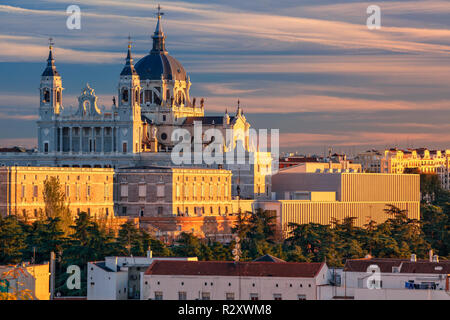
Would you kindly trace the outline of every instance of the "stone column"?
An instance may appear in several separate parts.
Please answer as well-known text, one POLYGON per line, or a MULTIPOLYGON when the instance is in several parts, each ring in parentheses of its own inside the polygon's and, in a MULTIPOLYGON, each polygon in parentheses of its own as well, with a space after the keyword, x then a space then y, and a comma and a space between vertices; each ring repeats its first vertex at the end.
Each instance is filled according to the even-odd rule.
POLYGON ((83 152, 82 139, 83 128, 81 127, 79 127, 79 153, 82 153, 83 152))
POLYGON ((93 127, 91 126, 91 152, 95 152, 95 134, 94 136, 95 131, 95 127, 93 127))
POLYGON ((72 139, 72 129, 73 129, 71 125, 69 128, 69 151, 71 154, 73 150, 72 139))
POLYGON ((60 138, 59 142, 60 146, 60 152, 63 152, 63 127, 59 127, 58 129, 60 133, 60 138))
POLYGON ((101 152, 103 155, 104 151, 104 132, 105 128, 103 127, 101 127, 101 152))

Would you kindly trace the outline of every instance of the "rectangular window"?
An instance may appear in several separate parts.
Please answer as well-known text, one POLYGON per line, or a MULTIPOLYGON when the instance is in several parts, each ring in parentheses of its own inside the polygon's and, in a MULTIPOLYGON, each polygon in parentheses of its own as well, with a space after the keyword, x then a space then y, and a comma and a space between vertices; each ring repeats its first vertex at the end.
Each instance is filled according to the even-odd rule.
POLYGON ((158 215, 162 215, 163 213, 163 207, 158 207, 157 210, 158 215))
POLYGON ((33 197, 37 198, 38 196, 38 186, 33 186, 33 197))
POLYGON ((139 197, 146 197, 146 185, 144 184, 140 184, 139 187, 139 197))
POLYGON ((176 197, 179 198, 180 196, 180 187, 177 183, 176 188, 176 197))
POLYGON ((178 292, 179 301, 180 300, 187 300, 187 296, 186 292, 178 292))
POLYGON ((257 293, 251 293, 250 296, 250 300, 257 301, 255 300, 259 300, 258 295, 257 293))
POLYGON ((76 187, 76 198, 79 199, 80 199, 80 187, 78 184, 76 187))
POLYGON ((105 184, 104 193, 105 200, 106 199, 110 198, 109 197, 109 186, 105 184))
POLYGON ((127 153, 127 143, 123 143, 122 147, 122 151, 123 153, 127 153))
POLYGON ((235 300, 235 296, 234 293, 226 293, 226 300, 235 300))
POLYGON ((163 300, 163 293, 159 291, 156 291, 155 294, 155 300, 163 300))
POLYGON ((165 186, 163 185, 158 185, 157 188, 157 197, 165 197, 165 186))
POLYGON ((86 191, 87 198, 88 197, 92 196, 91 195, 91 188, 88 184, 86 191))
POLYGON ((298 296, 298 300, 306 300, 306 295, 302 294, 299 294, 298 296))
POLYGON ((22 198, 25 198, 26 192, 26 187, 24 186, 22 186, 21 195, 22 198))
POLYGON ((121 187, 121 197, 128 197, 128 185, 126 184, 122 184, 121 187))
POLYGON ((66 185, 66 191, 65 192, 66 198, 69 198, 70 196, 70 186, 68 185, 66 185))
POLYGON ((210 300, 210 293, 208 292, 202 292, 202 300, 210 300))
POLYGON ((274 300, 282 300, 282 295, 280 294, 274 294, 273 297, 274 295, 274 300))

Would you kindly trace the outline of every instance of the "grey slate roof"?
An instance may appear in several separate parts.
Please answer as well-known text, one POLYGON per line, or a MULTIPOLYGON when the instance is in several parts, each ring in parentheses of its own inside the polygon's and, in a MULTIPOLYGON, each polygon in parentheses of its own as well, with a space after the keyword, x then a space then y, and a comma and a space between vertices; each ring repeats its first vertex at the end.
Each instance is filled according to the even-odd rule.
POLYGON ((141 59, 136 63, 135 68, 140 77, 141 80, 160 80, 162 76, 164 79, 171 80, 179 80, 186 81, 186 72, 184 68, 179 61, 166 53, 161 51, 162 52, 151 53, 141 59))

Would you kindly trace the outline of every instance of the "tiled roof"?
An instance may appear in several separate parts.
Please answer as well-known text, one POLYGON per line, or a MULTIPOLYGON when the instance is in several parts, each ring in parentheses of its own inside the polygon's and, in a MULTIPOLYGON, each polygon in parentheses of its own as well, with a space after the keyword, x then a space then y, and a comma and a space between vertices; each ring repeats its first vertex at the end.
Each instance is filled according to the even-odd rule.
POLYGON ((278 263, 256 262, 240 262, 238 263, 226 261, 155 261, 145 272, 146 275, 180 275, 203 276, 236 276, 269 277, 288 277, 311 278, 315 277, 325 264, 323 263, 298 263, 292 262, 278 263))
POLYGON ((404 261, 410 261, 406 259, 390 259, 375 258, 371 259, 347 259, 344 267, 344 271, 357 272, 366 272, 369 266, 376 264, 380 269, 380 271, 385 273, 392 272, 392 267, 396 266, 397 268, 404 261))
POLYGON ((283 260, 273 256, 269 254, 264 255, 252 261, 257 262, 276 262, 274 263, 287 262, 283 260))
POLYGON ((450 261, 438 262, 425 262, 403 262, 399 273, 412 273, 433 274, 450 274, 450 261))
POLYGON ((343 271, 354 272, 366 272, 370 265, 377 265, 382 273, 392 273, 392 267, 399 267, 399 273, 419 273, 450 274, 450 261, 430 262, 427 260, 420 260, 413 262, 408 259, 382 258, 374 258, 370 259, 352 259, 347 260, 343 271))

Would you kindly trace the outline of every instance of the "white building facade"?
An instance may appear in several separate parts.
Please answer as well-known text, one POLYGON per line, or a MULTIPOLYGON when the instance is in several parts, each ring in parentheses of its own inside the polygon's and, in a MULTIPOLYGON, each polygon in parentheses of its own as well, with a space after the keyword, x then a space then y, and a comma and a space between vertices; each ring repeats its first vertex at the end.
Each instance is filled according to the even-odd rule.
POLYGON ((150 250, 146 257, 105 257, 105 261, 95 262, 88 262, 87 300, 117 300, 140 299, 140 291, 141 275, 154 261, 161 260, 165 260, 172 261, 176 260, 185 261, 197 261, 196 257, 185 258, 163 257, 157 257, 153 258, 150 250))
POLYGON ((328 282, 328 269, 325 263, 260 262, 201 261, 197 262, 173 261, 155 261, 141 277, 141 300, 272 300, 316 300, 320 295, 321 286, 326 286, 328 282))

